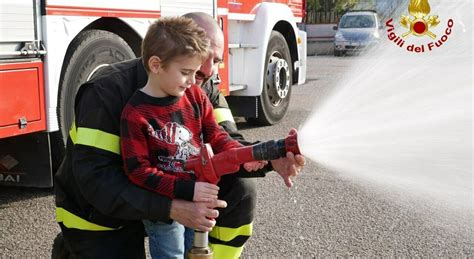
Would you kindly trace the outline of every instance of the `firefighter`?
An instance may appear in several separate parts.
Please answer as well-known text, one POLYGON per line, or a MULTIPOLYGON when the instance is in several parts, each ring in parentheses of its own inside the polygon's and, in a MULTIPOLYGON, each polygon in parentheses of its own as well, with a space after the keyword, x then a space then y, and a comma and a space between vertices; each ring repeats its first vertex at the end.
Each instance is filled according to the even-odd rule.
MULTIPOLYGON (((234 175, 223 177, 220 182, 220 200, 214 201, 214 207, 222 210, 204 207, 200 204, 176 199, 172 200, 158 194, 149 192, 132 184, 123 173, 119 142, 119 129, 121 112, 127 101, 135 90, 145 85, 147 77, 141 58, 110 65, 100 71, 94 78, 82 85, 77 94, 75 102, 75 121, 71 128, 67 143, 65 161, 56 175, 55 189, 56 197, 56 218, 60 226, 65 244, 75 258, 144 258, 144 231, 141 219, 147 219, 168 222, 174 220, 186 226, 204 231, 211 231, 210 238, 216 258, 236 258, 240 256, 244 243, 251 234, 253 214, 255 206, 255 186, 251 179, 242 178, 249 175, 243 170, 234 175)), ((223 35, 216 22, 204 12, 185 15, 195 20, 207 33, 211 41, 212 53, 196 75, 196 82, 203 86, 213 104, 215 116, 219 123, 237 140, 246 143, 238 131, 223 96, 217 89, 217 68, 223 57, 223 35)), ((273 169, 282 176, 287 186, 292 186, 291 176, 295 176, 303 167, 305 160, 303 156, 289 153, 286 158, 271 161, 265 169, 251 174, 261 176, 273 169)))

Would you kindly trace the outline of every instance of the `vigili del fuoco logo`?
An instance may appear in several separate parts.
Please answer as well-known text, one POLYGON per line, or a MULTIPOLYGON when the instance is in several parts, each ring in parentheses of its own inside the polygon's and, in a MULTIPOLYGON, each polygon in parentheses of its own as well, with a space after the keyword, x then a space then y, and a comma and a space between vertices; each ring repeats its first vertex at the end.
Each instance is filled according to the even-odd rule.
POLYGON ((394 32, 395 28, 393 17, 391 18, 385 23, 387 30, 388 39, 401 48, 405 47, 406 50, 411 52, 422 53, 431 51, 442 46, 448 39, 452 32, 452 29, 454 24, 453 19, 448 19, 444 33, 440 38, 430 30, 440 24, 440 20, 437 15, 430 15, 430 6, 428 0, 410 0, 408 7, 408 11, 410 15, 401 15, 399 23, 405 28, 408 29, 400 36, 394 32), (417 37, 429 37, 432 41, 425 44, 409 44, 409 39, 414 36, 417 37))

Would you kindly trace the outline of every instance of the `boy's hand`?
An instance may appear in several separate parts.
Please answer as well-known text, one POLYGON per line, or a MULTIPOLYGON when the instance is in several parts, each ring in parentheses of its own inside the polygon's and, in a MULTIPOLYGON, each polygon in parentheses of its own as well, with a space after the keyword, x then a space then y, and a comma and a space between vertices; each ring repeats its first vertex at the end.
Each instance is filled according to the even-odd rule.
POLYGON ((204 182, 196 182, 195 185, 194 192, 193 201, 198 202, 212 202, 218 199, 218 195, 219 187, 216 185, 204 182))
POLYGON ((248 162, 243 164, 243 167, 249 172, 256 171, 260 169, 261 169, 268 164, 268 161, 251 161, 253 162, 248 162))

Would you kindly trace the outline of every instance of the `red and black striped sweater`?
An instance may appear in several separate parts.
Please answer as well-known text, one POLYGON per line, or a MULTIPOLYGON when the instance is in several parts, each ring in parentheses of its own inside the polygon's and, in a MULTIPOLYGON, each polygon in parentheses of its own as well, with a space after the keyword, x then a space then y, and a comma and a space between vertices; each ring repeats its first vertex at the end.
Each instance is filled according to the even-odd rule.
POLYGON ((135 184, 141 187, 161 194, 171 198, 178 198, 192 201, 194 192, 195 176, 187 172, 183 172, 180 164, 191 157, 198 155, 201 143, 210 143, 215 154, 230 148, 243 146, 238 142, 232 139, 217 123, 213 115, 213 108, 207 97, 198 86, 193 86, 185 91, 185 95, 181 97, 170 96, 162 98, 156 98, 137 90, 128 102, 122 113, 121 122, 121 151, 124 163, 124 169, 129 179, 135 184))

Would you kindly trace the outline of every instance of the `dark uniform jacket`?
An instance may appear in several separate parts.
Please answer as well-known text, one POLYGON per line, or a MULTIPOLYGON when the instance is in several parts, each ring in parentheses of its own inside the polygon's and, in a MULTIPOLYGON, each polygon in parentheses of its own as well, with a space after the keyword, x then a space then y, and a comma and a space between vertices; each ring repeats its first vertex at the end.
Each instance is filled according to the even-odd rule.
MULTIPOLYGON (((120 150, 120 116, 123 108, 136 89, 143 87, 147 81, 147 75, 140 58, 108 66, 102 70, 92 79, 81 86, 75 100, 75 122, 72 126, 67 142, 66 155, 62 166, 55 177, 56 209, 57 221, 62 223, 65 227, 86 230, 111 230, 135 223, 137 220, 148 219, 170 222, 169 218, 171 203, 169 198, 150 192, 131 183, 123 172, 120 150)), ((211 79, 204 87, 215 109, 229 109, 224 98, 211 79)), ((233 120, 224 120, 218 123, 235 139, 247 144, 237 130, 233 120)), ((243 177, 249 177, 263 176, 271 168, 267 168, 258 172, 248 173, 242 170, 238 174, 243 177)))

